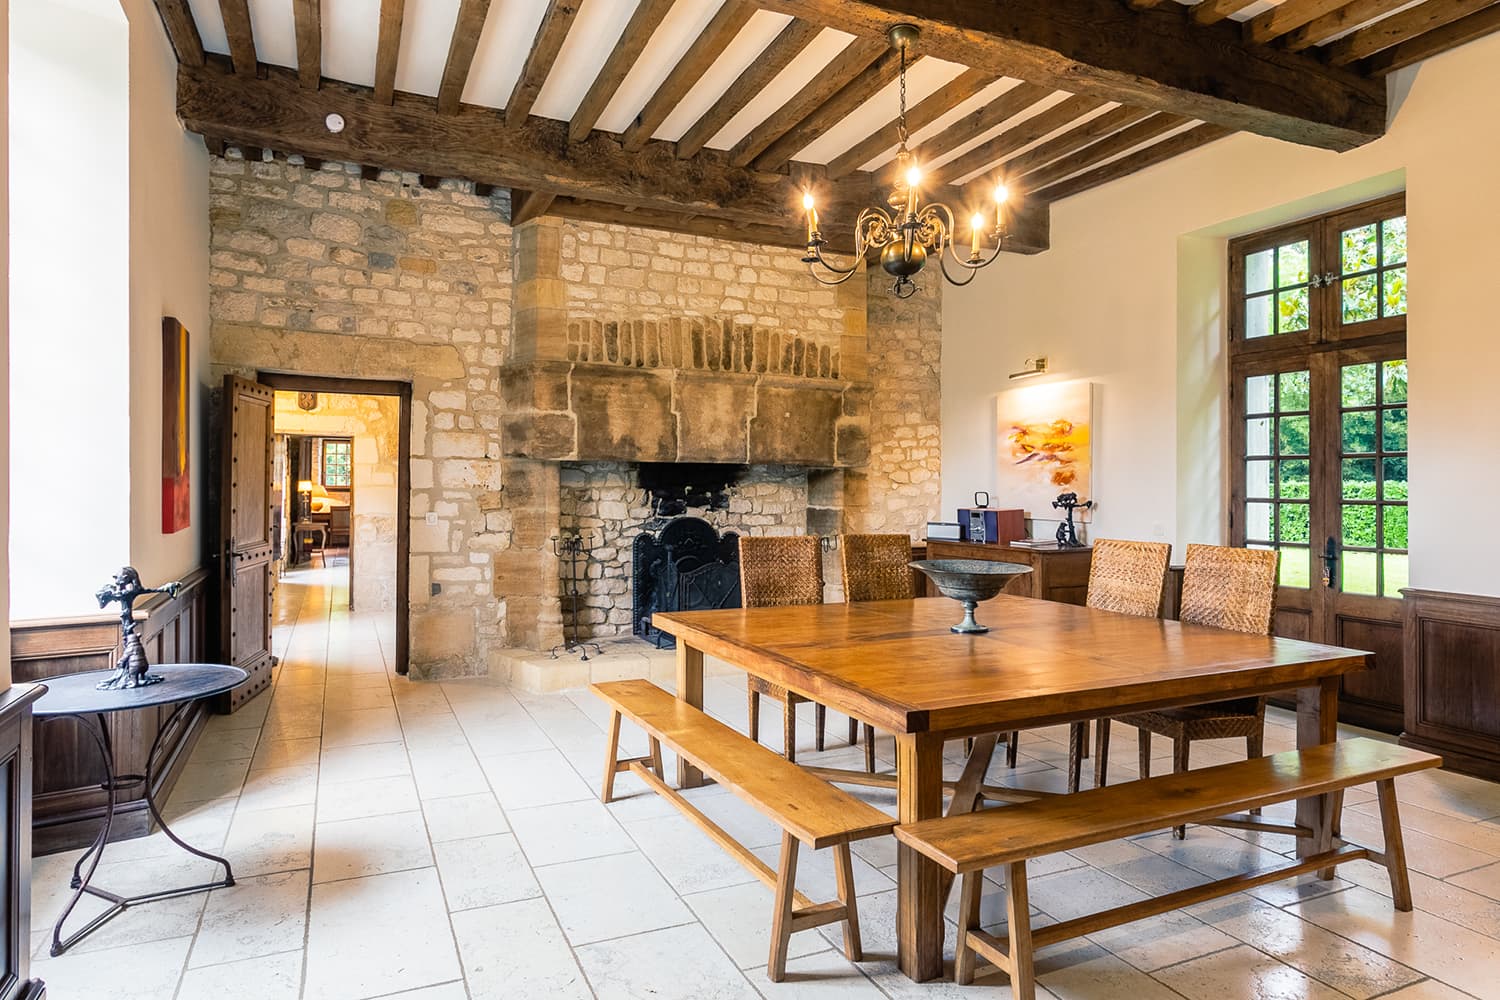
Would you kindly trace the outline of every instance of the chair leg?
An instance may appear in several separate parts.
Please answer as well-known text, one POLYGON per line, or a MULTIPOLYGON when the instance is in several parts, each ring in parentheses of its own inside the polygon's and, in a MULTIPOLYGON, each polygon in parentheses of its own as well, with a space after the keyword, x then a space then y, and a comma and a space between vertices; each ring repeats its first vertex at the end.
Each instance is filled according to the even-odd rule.
POLYGON ((747 734, 752 741, 759 742, 760 714, 760 693, 752 689, 747 688, 748 716, 747 734))
MULTIPOLYGON (((1263 731, 1246 736, 1246 745, 1247 759, 1254 759, 1264 756, 1264 735, 1263 731)), ((1261 815, 1263 810, 1259 807, 1255 807, 1249 811, 1254 815, 1261 815)))
POLYGON ((1107 716, 1097 720, 1095 737, 1096 753, 1094 769, 1095 775, 1095 787, 1105 787, 1107 783, 1107 774, 1111 721, 1107 716))
POLYGON ((1019 731, 1013 731, 1008 733, 1006 738, 1007 746, 1007 767, 1013 769, 1017 766, 1018 758, 1018 745, 1019 731))
POLYGON ((875 733, 873 725, 864 723, 864 749, 866 772, 874 774, 876 769, 875 750, 875 733))
POLYGON ((618 754, 618 745, 621 726, 621 713, 615 709, 610 715, 601 799, 604 804, 612 801, 616 772, 616 765, 618 754))
POLYGON ((784 755, 788 761, 795 761, 796 747, 796 716, 795 707, 789 698, 783 704, 784 755))
POLYGON ((1081 774, 1086 728, 1086 723, 1071 723, 1069 734, 1068 775, 1068 793, 1075 793, 1079 791, 1081 780, 1081 774))
POLYGON ((978 956, 969 943, 969 932, 980 928, 983 881, 983 870, 965 873, 962 877, 959 910, 959 919, 956 943, 955 974, 955 983, 961 985, 973 984, 978 956))
MULTIPOLYGON (((1189 770, 1189 761, 1190 741, 1184 736, 1178 736, 1173 739, 1174 757, 1174 773, 1181 773, 1189 770)), ((1174 829, 1174 837, 1179 840, 1185 840, 1185 826, 1179 826, 1174 829)))
POLYGON ((972 755, 974 744, 974 736, 964 738, 964 751, 965 757, 972 755))
POLYGON ((1377 792, 1384 835, 1384 858, 1392 890, 1393 905, 1397 911, 1407 912, 1412 910, 1413 904, 1407 868, 1394 779, 1388 778, 1376 782, 1377 792))
POLYGON ((862 962, 863 958, 851 854, 848 842, 834 846, 833 852, 839 899, 845 908, 844 931, 844 955, 850 962, 862 962))
POLYGON ((781 982, 785 980, 787 955, 792 927, 795 881, 799 843, 790 833, 783 833, 775 896, 771 941, 767 969, 768 978, 774 982, 781 982))
POLYGON ((1009 931, 1009 950, 1011 990, 1014 1000, 1036 1000, 1032 939, 1029 912, 1029 895, 1025 861, 1010 863, 1007 874, 1007 919, 1009 931))
POLYGON ((849 734, 848 741, 851 747, 857 745, 858 739, 859 724, 857 720, 852 717, 848 719, 849 734))
POLYGON ((1138 729, 1138 761, 1139 777, 1143 779, 1150 777, 1151 769, 1151 733, 1144 729, 1138 729))
POLYGON ((1081 740, 1081 755, 1082 759, 1088 759, 1091 754, 1091 748, 1089 734, 1086 723, 1082 723, 1081 740))
MULTIPOLYGON (((815 703, 815 749, 821 753, 825 748, 825 733, 827 717, 826 707, 820 703, 815 703)), ((789 702, 788 708, 792 707, 789 702)))

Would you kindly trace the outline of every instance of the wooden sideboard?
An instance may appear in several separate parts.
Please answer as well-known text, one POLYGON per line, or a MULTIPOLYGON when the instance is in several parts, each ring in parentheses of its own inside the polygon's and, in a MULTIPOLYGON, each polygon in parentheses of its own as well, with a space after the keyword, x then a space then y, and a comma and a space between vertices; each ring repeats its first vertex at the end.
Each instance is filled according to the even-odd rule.
MULTIPOLYGON (((1032 573, 1017 577, 1006 589, 1007 593, 1078 605, 1085 604, 1092 551, 1089 547, 1070 549, 1034 549, 995 544, 929 539, 926 543, 928 559, 975 559, 1022 564, 1032 566, 1032 573)), ((928 582, 926 596, 936 596, 937 592, 928 582)))

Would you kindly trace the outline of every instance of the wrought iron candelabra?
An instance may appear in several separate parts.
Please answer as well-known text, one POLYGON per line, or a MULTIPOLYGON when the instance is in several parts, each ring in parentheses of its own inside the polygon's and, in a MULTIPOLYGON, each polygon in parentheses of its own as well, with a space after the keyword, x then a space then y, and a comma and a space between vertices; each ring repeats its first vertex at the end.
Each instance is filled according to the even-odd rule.
POLYGON ((582 661, 590 660, 589 649, 593 649, 597 655, 602 655, 602 647, 599 643, 579 639, 579 616, 580 582, 586 578, 586 570, 591 553, 594 547, 586 542, 582 533, 578 532, 565 535, 555 535, 551 538, 554 554, 564 561, 565 571, 564 581, 567 585, 566 597, 569 601, 569 620, 564 627, 564 643, 552 647, 550 652, 551 658, 556 659, 563 653, 579 652, 582 661))

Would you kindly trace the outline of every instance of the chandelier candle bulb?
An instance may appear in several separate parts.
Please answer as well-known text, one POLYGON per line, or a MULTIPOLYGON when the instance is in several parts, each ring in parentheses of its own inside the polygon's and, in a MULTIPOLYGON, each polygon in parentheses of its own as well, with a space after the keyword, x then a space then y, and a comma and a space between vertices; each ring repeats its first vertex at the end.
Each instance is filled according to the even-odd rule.
POLYGON ((806 214, 808 244, 814 243, 818 229, 818 222, 814 198, 811 192, 804 193, 803 204, 806 214))
POLYGON ((984 222, 982 215, 976 213, 971 220, 971 259, 978 259, 980 256, 980 232, 984 222))

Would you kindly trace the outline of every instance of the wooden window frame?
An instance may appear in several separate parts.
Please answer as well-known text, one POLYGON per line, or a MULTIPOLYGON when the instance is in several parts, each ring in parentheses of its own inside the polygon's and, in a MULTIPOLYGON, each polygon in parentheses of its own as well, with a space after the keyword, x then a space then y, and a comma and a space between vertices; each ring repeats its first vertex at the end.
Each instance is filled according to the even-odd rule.
POLYGON ((330 492, 347 493, 352 491, 353 467, 353 437, 325 437, 318 440, 318 467, 321 484, 330 492), (329 444, 347 444, 349 448, 349 484, 336 486, 327 483, 327 462, 328 448, 329 444))

